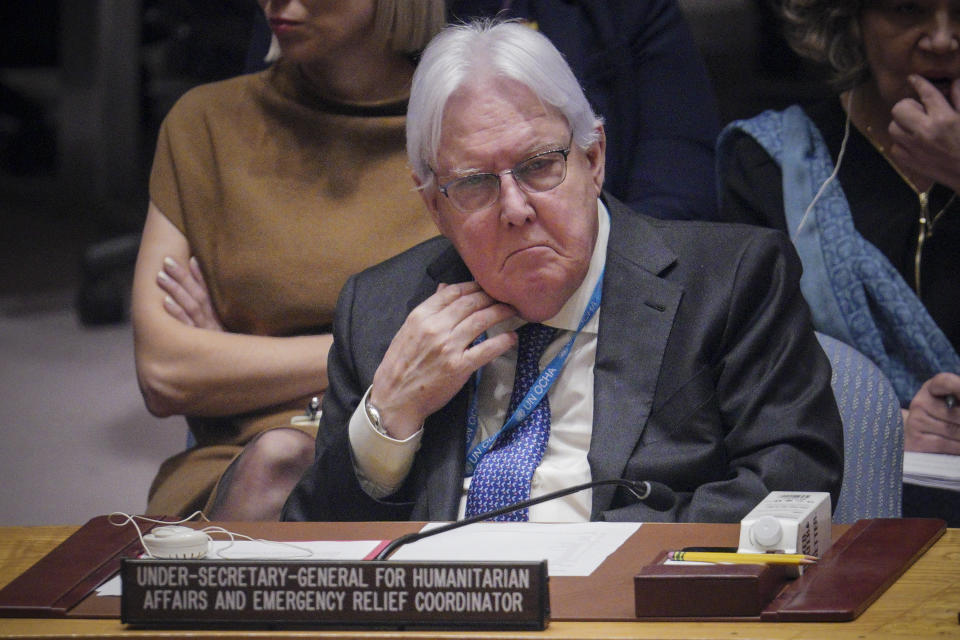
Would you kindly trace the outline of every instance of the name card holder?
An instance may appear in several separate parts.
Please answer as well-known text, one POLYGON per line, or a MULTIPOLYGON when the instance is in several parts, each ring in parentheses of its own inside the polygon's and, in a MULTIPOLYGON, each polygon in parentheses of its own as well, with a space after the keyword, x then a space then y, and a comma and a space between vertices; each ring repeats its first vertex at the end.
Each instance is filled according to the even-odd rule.
POLYGON ((547 562, 440 562, 273 560, 148 559, 124 559, 121 568, 121 621, 132 626, 195 628, 241 627, 278 628, 305 627, 316 628, 544 630, 550 620, 547 562))

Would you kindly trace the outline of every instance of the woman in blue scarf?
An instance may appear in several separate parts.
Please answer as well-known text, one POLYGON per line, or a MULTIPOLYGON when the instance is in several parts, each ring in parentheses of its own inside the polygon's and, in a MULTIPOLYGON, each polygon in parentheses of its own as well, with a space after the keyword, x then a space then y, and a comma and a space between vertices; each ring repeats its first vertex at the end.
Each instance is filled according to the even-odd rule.
POLYGON ((897 391, 904 409, 906 450, 960 454, 960 358, 957 354, 960 337, 960 189, 960 4, 955 0, 783 0, 781 7, 791 45, 804 57, 831 67, 838 95, 818 104, 762 114, 749 120, 731 123, 721 135, 717 150, 723 219, 772 226, 789 232, 804 263, 803 292, 811 307, 817 329, 856 347, 880 366, 897 391))

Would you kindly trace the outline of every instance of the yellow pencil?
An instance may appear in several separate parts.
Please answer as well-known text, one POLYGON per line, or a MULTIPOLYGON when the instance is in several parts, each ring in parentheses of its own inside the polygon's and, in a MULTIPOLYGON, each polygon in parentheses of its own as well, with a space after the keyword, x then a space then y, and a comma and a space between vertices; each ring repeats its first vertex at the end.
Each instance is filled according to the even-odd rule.
POLYGON ((679 561, 685 561, 719 563, 775 564, 800 565, 812 564, 816 562, 817 557, 801 554, 765 553, 706 552, 672 551, 667 554, 668 559, 679 561))

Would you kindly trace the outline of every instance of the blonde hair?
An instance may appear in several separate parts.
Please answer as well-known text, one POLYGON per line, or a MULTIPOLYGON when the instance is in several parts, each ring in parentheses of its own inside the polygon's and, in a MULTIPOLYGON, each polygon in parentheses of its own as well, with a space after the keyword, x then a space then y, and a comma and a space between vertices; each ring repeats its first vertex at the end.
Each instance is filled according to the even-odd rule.
POLYGON ((423 50, 427 44, 446 24, 446 9, 444 0, 377 0, 374 19, 374 33, 377 38, 386 44, 395 52, 407 54, 414 54, 423 50))
MULTIPOLYGON (((389 47, 391 51, 407 55, 419 54, 429 42, 446 24, 446 13, 445 0, 377 0, 375 5, 374 26, 374 35, 377 40, 389 47)), ((270 48, 264 58, 264 62, 271 63, 279 59, 282 54, 277 37, 271 34, 270 48)))

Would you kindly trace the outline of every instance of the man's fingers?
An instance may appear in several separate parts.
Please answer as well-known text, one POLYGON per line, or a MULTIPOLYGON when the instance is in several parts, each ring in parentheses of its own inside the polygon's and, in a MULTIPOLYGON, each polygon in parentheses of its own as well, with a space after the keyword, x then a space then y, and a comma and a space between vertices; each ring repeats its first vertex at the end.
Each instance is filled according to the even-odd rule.
POLYGON ((478 284, 474 281, 470 281, 459 283, 439 283, 435 294, 430 298, 434 298, 439 304, 444 305, 451 303, 460 297, 482 290, 478 284))
POLYGON ((500 323, 516 315, 516 310, 510 306, 499 302, 495 302, 487 306, 479 307, 459 321, 453 329, 453 333, 457 338, 467 343, 471 342, 478 336, 500 323))
MULTIPOLYGON (((428 321, 435 326, 448 326, 452 329, 474 314, 492 306, 500 304, 483 291, 474 281, 466 283, 450 284, 438 288, 437 292, 416 308, 410 315, 416 315, 420 321, 428 321)), ((488 327, 483 327, 475 335, 481 333, 488 327)))
POLYGON ((500 355, 504 353, 516 345, 517 341, 517 337, 515 332, 506 332, 483 341, 469 348, 464 355, 466 360, 474 371, 488 364, 500 355))

